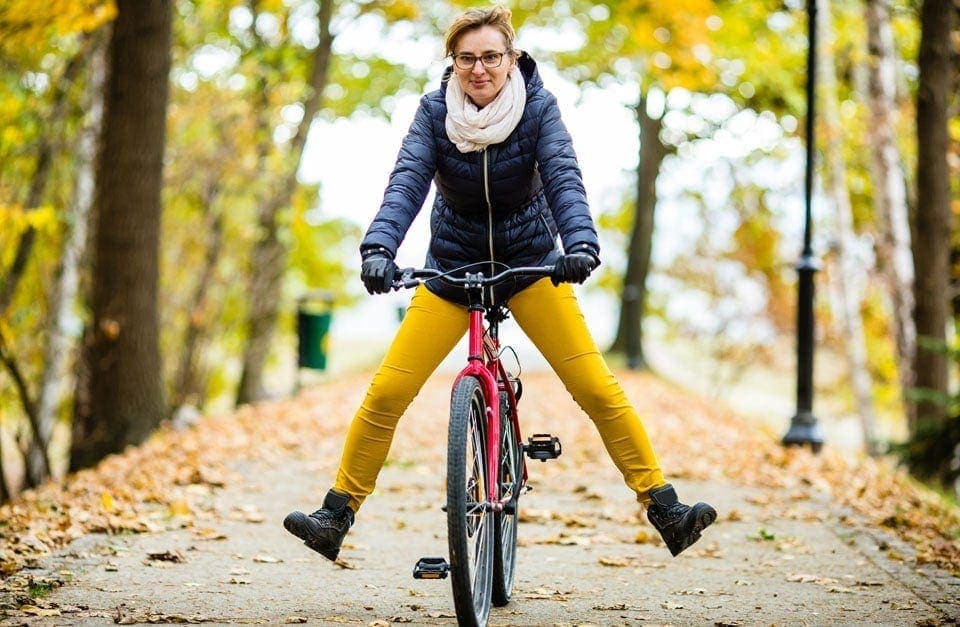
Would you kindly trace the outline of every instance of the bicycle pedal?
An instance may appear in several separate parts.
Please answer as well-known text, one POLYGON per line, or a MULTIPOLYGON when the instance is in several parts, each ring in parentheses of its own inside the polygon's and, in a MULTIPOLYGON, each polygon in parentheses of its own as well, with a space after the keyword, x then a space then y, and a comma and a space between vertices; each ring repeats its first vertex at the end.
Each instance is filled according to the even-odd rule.
POLYGON ((450 567, 446 560, 441 557, 424 557, 419 559, 413 570, 413 577, 416 579, 442 579, 446 578, 450 567))
POLYGON ((562 451, 562 447, 558 438, 549 434, 535 434, 528 439, 528 443, 524 447, 524 451, 529 458, 533 459, 537 459, 543 462, 549 459, 554 459, 560 456, 562 451))

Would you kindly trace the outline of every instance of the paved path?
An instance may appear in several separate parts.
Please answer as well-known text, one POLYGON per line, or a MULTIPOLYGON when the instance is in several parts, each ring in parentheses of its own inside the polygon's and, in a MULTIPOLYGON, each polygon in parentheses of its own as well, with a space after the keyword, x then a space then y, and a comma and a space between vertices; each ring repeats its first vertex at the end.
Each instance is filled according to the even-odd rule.
MULTIPOLYGON (((492 625, 763 624, 939 624, 960 620, 960 580, 935 570, 912 567, 911 550, 887 534, 861 525, 848 512, 832 510, 822 498, 712 480, 677 479, 674 483, 685 500, 710 500, 721 514, 701 542, 674 560, 648 524, 637 522, 636 507, 588 425, 563 423, 556 430, 564 439, 564 456, 555 462, 530 466, 534 490, 523 497, 517 585, 513 602, 491 612, 492 625)), ((38 601, 36 612, 59 613, 56 617, 10 616, 0 623, 44 625, 203 621, 220 623, 431 624, 455 623, 447 581, 416 581, 410 572, 420 556, 447 555, 442 500, 443 451, 424 444, 426 436, 444 426, 435 414, 448 395, 447 381, 436 377, 416 402, 402 426, 377 491, 362 509, 342 555, 346 567, 336 566, 307 550, 279 524, 286 512, 316 505, 336 465, 339 441, 288 462, 237 460, 232 467, 239 475, 220 490, 198 486, 206 503, 193 528, 138 535, 86 536, 45 561, 33 575, 58 577, 66 582, 38 601)), ((530 412, 532 420, 546 420, 547 412, 530 412)))

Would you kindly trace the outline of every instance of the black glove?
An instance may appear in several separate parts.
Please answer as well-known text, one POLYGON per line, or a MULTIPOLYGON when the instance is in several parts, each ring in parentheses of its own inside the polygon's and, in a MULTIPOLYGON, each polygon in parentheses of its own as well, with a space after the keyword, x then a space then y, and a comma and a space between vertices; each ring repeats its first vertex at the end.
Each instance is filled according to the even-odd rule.
POLYGON ((586 252, 574 252, 560 257, 555 266, 554 272, 551 276, 551 281, 555 286, 562 282, 566 282, 582 284, 590 274, 599 264, 599 260, 594 256, 586 252))
POLYGON ((364 285, 369 294, 387 293, 391 290, 394 277, 399 274, 399 269, 391 257, 384 253, 376 252, 365 256, 361 268, 361 278, 364 285))

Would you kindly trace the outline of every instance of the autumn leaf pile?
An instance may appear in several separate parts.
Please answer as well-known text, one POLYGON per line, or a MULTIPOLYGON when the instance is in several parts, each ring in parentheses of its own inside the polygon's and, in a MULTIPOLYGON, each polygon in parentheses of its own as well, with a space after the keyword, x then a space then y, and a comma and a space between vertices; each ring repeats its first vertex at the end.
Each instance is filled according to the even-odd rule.
MULTIPOLYGON (((318 459, 326 470, 335 468, 347 424, 365 389, 370 374, 343 376, 303 391, 297 398, 245 407, 230 415, 204 417, 196 426, 178 432, 167 425, 141 446, 108 458, 95 468, 70 475, 62 484, 50 483, 0 508, 0 571, 6 577, 85 533, 151 532, 175 527, 188 528, 201 535, 208 528, 211 512, 202 504, 212 491, 242 479, 232 464, 237 460, 254 459, 277 463, 294 456, 318 459)), ((846 508, 847 516, 896 533, 917 550, 911 559, 960 573, 960 511, 941 497, 917 484, 887 461, 848 457, 827 447, 820 455, 780 446, 777 436, 738 416, 726 408, 652 376, 625 372, 620 374, 622 384, 643 417, 668 476, 734 485, 764 487, 781 499, 781 516, 790 517, 792 501, 815 493, 827 497, 834 508, 846 508)), ((558 467, 569 474, 604 455, 597 434, 551 373, 534 373, 524 377, 523 422, 563 424, 576 446, 567 447, 558 467)), ((445 430, 404 429, 402 421, 390 458, 442 461, 445 430)), ((410 410, 437 416, 438 425, 443 422, 449 397, 449 376, 433 377, 410 410)))

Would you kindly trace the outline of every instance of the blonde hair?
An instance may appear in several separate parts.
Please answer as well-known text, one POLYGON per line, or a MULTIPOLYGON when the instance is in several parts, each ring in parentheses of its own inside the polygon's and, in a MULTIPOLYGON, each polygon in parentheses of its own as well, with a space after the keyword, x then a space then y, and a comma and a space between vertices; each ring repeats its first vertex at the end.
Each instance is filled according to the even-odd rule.
POLYGON ((478 29, 484 26, 491 26, 497 29, 503 35, 508 53, 512 55, 516 54, 514 47, 515 31, 510 21, 511 15, 510 9, 500 4, 496 4, 487 9, 474 8, 466 11, 458 16, 451 24, 447 30, 445 37, 445 56, 452 56, 455 52, 454 47, 459 38, 467 31, 478 29))

